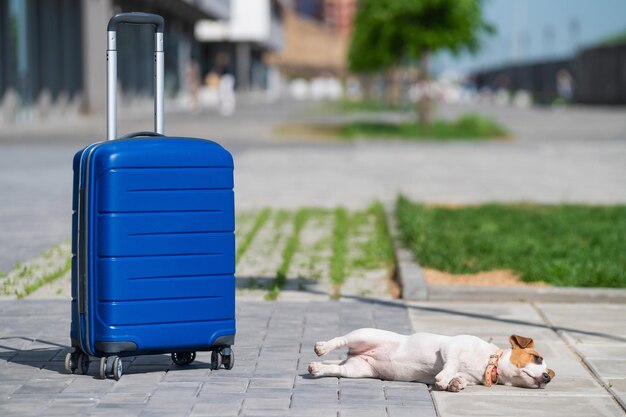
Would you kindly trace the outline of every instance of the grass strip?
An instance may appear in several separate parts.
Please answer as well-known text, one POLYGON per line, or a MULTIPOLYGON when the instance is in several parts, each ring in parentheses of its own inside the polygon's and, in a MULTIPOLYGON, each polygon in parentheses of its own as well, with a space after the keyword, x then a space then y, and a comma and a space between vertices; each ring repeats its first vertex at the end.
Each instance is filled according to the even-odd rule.
POLYGON ((386 103, 374 100, 347 100, 345 99, 331 104, 331 109, 340 112, 370 112, 393 111, 401 110, 401 106, 386 103))
POLYGON ((366 247, 366 253, 370 254, 369 256, 377 260, 379 265, 382 265, 389 268, 393 266, 394 262, 394 252, 391 234, 388 226, 387 217, 383 205, 379 202, 375 202, 370 206, 369 210, 375 218, 375 228, 373 238, 368 241, 368 245, 366 247))
POLYGON ((259 231, 266 223, 270 216, 271 211, 269 208, 265 208, 258 214, 250 231, 247 233, 242 242, 237 249, 236 256, 236 263, 237 265, 242 258, 251 245, 259 231))
POLYGON ((26 286, 25 287, 22 292, 16 293, 17 298, 20 299, 25 297, 31 294, 44 285, 52 282, 60 278, 66 274, 71 268, 71 257, 69 257, 61 268, 58 269, 41 277, 34 282, 26 286))
POLYGON ((509 132, 497 122, 484 116, 473 113, 468 113, 453 121, 438 120, 428 127, 423 126, 417 122, 399 123, 386 122, 356 121, 340 127, 339 134, 346 139, 351 139, 359 137, 414 139, 420 139, 455 140, 459 139, 472 140, 500 138, 509 136, 509 132))
POLYGON ((414 121, 400 123, 385 121, 359 120, 344 124, 316 124, 312 123, 296 124, 285 124, 275 130, 279 136, 336 140, 351 140, 359 138, 385 139, 424 140, 430 141, 479 140, 501 139, 510 137, 510 133, 499 123, 482 115, 471 113, 466 113, 456 120, 451 121, 445 120, 436 120, 430 127, 425 127, 414 121))
POLYGON ((339 297, 339 293, 341 286, 345 281, 346 275, 346 270, 348 247, 348 238, 350 227, 350 218, 346 209, 342 208, 336 208, 334 214, 335 220, 332 235, 332 255, 330 261, 330 277, 333 284, 333 298, 339 297))
POLYGON ((19 299, 23 298, 32 293, 44 285, 60 278, 71 268, 71 257, 69 245, 54 245, 53 247, 38 257, 24 264, 17 262, 13 270, 7 273, 0 274, 0 295, 14 295, 19 299))
POLYGON ((360 255, 352 261, 353 266, 357 268, 370 269, 393 266, 394 261, 393 246, 390 233, 387 226, 386 215, 383 205, 379 202, 375 202, 366 209, 365 213, 356 213, 353 218, 354 228, 358 228, 360 223, 368 223, 372 222, 374 226, 372 232, 368 234, 366 239, 360 246, 360 255))
POLYGON ((277 270, 275 278, 272 283, 269 291, 265 297, 268 300, 275 300, 278 296, 281 290, 287 282, 287 274, 293 258, 300 245, 300 233, 307 221, 311 213, 310 209, 299 209, 294 216, 292 233, 289 237, 283 250, 281 263, 277 270))
POLYGON ((542 281, 559 286, 596 287, 626 287, 626 252, 624 248, 626 233, 626 205, 613 206, 514 204, 490 204, 452 208, 448 207, 432 207, 412 202, 401 195, 397 201, 395 211, 402 239, 424 266, 452 273, 473 273, 498 269, 508 269, 520 274, 524 281, 542 281))

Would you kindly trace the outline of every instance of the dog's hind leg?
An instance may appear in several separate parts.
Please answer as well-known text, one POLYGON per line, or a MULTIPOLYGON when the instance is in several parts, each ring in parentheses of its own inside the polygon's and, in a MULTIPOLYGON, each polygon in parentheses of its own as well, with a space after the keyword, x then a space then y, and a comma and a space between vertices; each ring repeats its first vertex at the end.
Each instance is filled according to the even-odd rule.
POLYGON ((314 362, 310 363, 308 369, 310 374, 315 377, 323 377, 327 376, 332 377, 357 378, 372 378, 376 377, 375 371, 369 363, 360 357, 351 357, 342 363, 338 364, 327 364, 319 362, 314 362))
POLYGON ((343 347, 348 347, 351 354, 358 354, 377 347, 383 344, 394 340, 402 336, 392 332, 370 328, 362 328, 353 331, 343 336, 337 337, 327 341, 320 341, 315 344, 314 351, 318 356, 322 356, 331 351, 343 347))
POLYGON ((339 365, 343 364, 344 360, 325 360, 321 362, 324 365, 339 365))

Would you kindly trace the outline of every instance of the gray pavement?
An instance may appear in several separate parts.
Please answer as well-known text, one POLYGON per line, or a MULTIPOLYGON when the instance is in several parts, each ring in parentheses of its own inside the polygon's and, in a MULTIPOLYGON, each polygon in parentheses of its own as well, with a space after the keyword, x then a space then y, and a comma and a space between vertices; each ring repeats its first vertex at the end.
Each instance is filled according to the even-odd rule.
MULTIPOLYGON (((193 364, 184 369, 173 366, 168 355, 143 356, 126 360, 125 374, 120 381, 97 379, 95 362, 87 375, 68 375, 63 368, 63 357, 69 350, 69 304, 66 300, 0 301, 0 415, 15 416, 41 415, 278 416, 472 416, 525 416, 538 413, 554 416, 617 416, 625 414, 614 396, 624 404, 624 357, 626 337, 622 324, 626 317, 626 305, 606 305, 502 303, 410 303, 364 300, 356 297, 339 301, 259 302, 240 297, 237 306, 238 332, 235 348, 236 364, 232 371, 209 369, 210 354, 201 352, 193 364), (446 334, 475 334, 504 347, 510 334, 515 333, 534 338, 538 350, 556 373, 556 379, 543 390, 496 386, 489 388, 482 386, 469 387, 461 393, 430 392, 425 384, 393 382, 367 379, 308 378, 307 364, 316 358, 312 350, 313 343, 365 326, 372 326, 399 332, 430 331, 446 334)), ((329 359, 342 359, 343 351, 331 353, 329 359)))
MULTIPOLYGON (((196 361, 185 369, 174 367, 168 355, 143 356, 126 360, 125 374, 120 381, 97 379, 96 363, 92 363, 88 375, 68 375, 63 369, 63 357, 69 350, 69 303, 64 300, 42 301, 0 301, 0 415, 13 416, 40 415, 82 415, 267 416, 375 416, 436 415, 427 387, 423 384, 387 382, 378 380, 342 380, 331 378, 315 380, 308 377, 307 364, 316 358, 312 348, 316 341, 363 326, 377 326, 405 333, 410 331, 409 320, 403 305, 394 303, 381 304, 355 301, 349 302, 266 302, 240 301, 237 308, 238 332, 235 348, 236 362, 234 370, 209 370, 210 353, 199 353, 196 361)), ((329 356, 333 359, 340 359, 343 352, 329 356)))
MULTIPOLYGON (((319 104, 280 102, 240 106, 235 116, 227 118, 208 112, 194 115, 175 113, 166 115, 166 132, 216 139, 234 153, 235 159, 236 202, 238 209, 265 207, 337 206, 364 208, 376 198, 390 204, 400 191, 412 198, 428 202, 472 203, 486 201, 515 201, 605 203, 626 203, 626 112, 622 109, 570 109, 563 111, 486 107, 440 106, 439 113, 454 116, 467 111, 479 111, 489 113, 509 127, 515 135, 512 140, 480 143, 454 142, 449 143, 385 141, 343 143, 276 138, 273 134, 275 128, 283 122, 311 121, 334 123, 357 116, 321 112, 319 104)), ((70 238, 71 158, 76 150, 105 136, 103 119, 94 116, 77 122, 69 121, 64 124, 5 129, 0 134, 0 223, 4 232, 0 237, 0 271, 6 272, 16 264, 37 255, 54 244, 70 238)), ((121 117, 120 132, 150 129, 150 117, 129 115, 121 117)))
POLYGON ((626 333, 620 324, 626 317, 626 306, 614 304, 597 305, 556 303, 550 304, 509 303, 501 302, 484 303, 447 302, 443 303, 410 303, 409 312, 414 330, 450 334, 473 334, 501 346, 508 346, 507 338, 512 333, 534 338, 536 350, 542 354, 550 367, 556 374, 555 379, 543 390, 522 389, 513 387, 497 386, 487 389, 482 386, 467 387, 462 396, 447 392, 432 392, 440 416, 526 416, 531 413, 546 413, 551 416, 613 416, 624 415, 624 392, 609 392, 602 379, 607 382, 613 377, 618 377, 614 384, 623 384, 626 374, 622 372, 626 353, 626 333), (595 370, 591 372, 585 363, 592 360, 609 361, 614 372, 602 374, 595 370), (579 348, 580 342, 575 341, 592 339, 595 345, 585 344, 586 350, 579 348), (616 399, 622 403, 621 408, 616 399))

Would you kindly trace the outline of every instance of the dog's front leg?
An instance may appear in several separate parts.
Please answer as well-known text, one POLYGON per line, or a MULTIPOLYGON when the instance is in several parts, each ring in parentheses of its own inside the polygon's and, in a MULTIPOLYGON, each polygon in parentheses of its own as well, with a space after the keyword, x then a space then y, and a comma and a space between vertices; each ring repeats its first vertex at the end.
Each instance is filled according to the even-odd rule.
POLYGON ((435 377, 436 387, 440 390, 448 390, 449 387, 454 378, 457 376, 458 370, 458 361, 451 359, 445 362, 444 367, 435 377))
POLYGON ((453 392, 457 392, 463 389, 467 386, 467 382, 463 376, 459 372, 460 364, 459 360, 465 347, 463 343, 455 342, 441 344, 441 356, 444 363, 443 368, 435 377, 436 387, 440 390, 447 390, 453 392))
POLYGON ((440 390, 446 390, 452 392, 458 392, 467 386, 467 381, 458 371, 459 365, 457 359, 450 359, 444 363, 444 367, 440 373, 436 375, 435 379, 436 383, 436 387, 440 390))

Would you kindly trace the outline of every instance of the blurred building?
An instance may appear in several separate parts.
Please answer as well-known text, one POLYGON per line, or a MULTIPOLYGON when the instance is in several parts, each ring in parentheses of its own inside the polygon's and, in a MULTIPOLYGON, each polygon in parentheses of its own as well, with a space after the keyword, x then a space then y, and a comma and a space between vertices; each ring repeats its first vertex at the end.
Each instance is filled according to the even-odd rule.
POLYGON ((477 54, 461 54, 457 56, 447 52, 441 53, 433 60, 435 72, 469 74, 479 89, 485 92, 494 91, 529 94, 535 103, 548 104, 564 101, 591 104, 626 104, 626 63, 624 48, 626 41, 626 16, 623 0, 596 0, 592 2, 583 0, 492 0, 483 4, 484 18, 495 26, 495 33, 484 38, 477 54))
POLYGON ((37 106, 42 113, 50 111, 53 103, 62 103, 62 106, 76 108, 81 105, 84 95, 83 57, 85 53, 82 40, 82 3, 78 0, 54 1, 43 2, 24 0, 0 0, 0 109, 4 120, 28 119, 33 116, 33 107, 37 106))
POLYGON ((352 31, 355 13, 357 8, 358 0, 293 0, 292 7, 296 14, 322 23, 329 29, 343 38, 349 38, 352 31))
POLYGON ((309 78, 320 76, 344 76, 346 69, 346 56, 353 25, 353 21, 356 10, 357 0, 292 0, 286 9, 285 16, 285 47, 281 50, 270 55, 270 61, 277 66, 282 75, 292 78, 300 77, 309 78))
POLYGON ((355 16, 357 7, 357 0, 324 0, 323 9, 324 23, 332 30, 339 34, 342 38, 347 39, 351 36, 355 16))
MULTIPOLYGON (((172 98, 185 88, 185 73, 188 63, 194 60, 203 61, 203 46, 195 40, 193 31, 195 23, 202 19, 228 19, 231 0, 0 0, 0 120, 6 123, 42 120, 61 115, 76 114, 80 112, 103 112, 106 107, 105 100, 106 26, 109 19, 115 13, 130 11, 156 12, 165 18, 165 51, 166 97, 172 98)), ((146 77, 152 70, 153 37, 151 28, 131 25, 121 25, 118 35, 118 71, 123 103, 153 94, 152 77, 146 77)))
POLYGON ((508 64, 473 73, 472 77, 478 89, 484 91, 507 91, 513 93, 522 91, 529 93, 534 103, 545 105, 562 102, 598 105, 626 105, 626 38, 622 41, 607 42, 585 48, 571 57, 564 59, 539 60, 532 62, 508 64))
POLYGON ((202 63, 202 70, 204 74, 211 72, 220 74, 229 73, 235 76, 237 91, 248 91, 263 90, 267 87, 272 69, 266 58, 266 53, 282 49, 284 42, 283 24, 284 16, 284 2, 276 0, 230 0, 230 12, 228 18, 217 21, 201 20, 195 26, 195 36, 204 52, 204 59, 202 63))
POLYGON ((285 44, 283 49, 269 56, 269 61, 278 68, 281 74, 289 78, 295 78, 300 77, 311 78, 323 75, 341 76, 345 72, 346 62, 347 41, 342 38, 319 21, 300 15, 293 9, 287 9, 285 13, 285 44))

